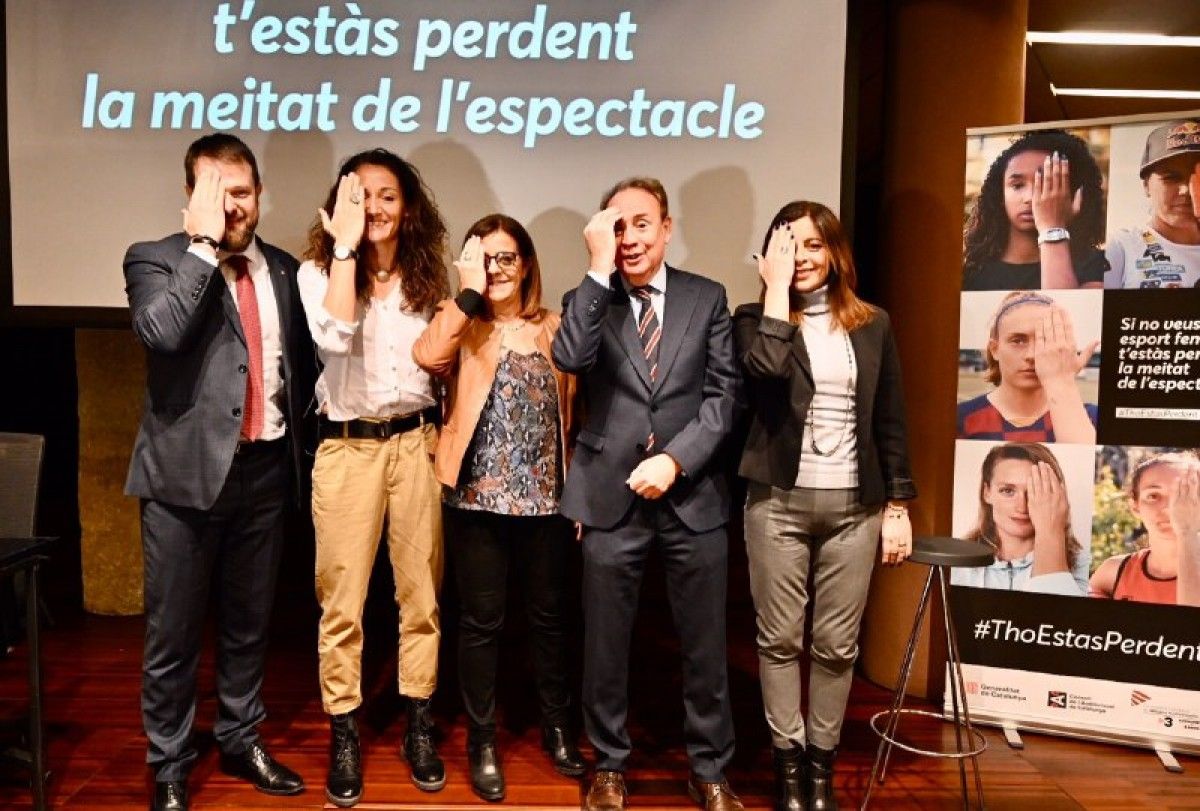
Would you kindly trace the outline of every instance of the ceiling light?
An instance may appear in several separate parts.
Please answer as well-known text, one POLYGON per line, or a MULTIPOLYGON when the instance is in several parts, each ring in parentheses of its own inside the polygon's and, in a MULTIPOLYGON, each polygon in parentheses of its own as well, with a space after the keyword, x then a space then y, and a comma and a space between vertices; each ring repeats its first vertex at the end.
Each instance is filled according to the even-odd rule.
POLYGON ((1064 32, 1052 32, 1030 31, 1026 36, 1027 43, 1135 46, 1179 47, 1200 47, 1200 36, 1172 36, 1160 34, 1144 33, 1086 31, 1064 32))
POLYGON ((1200 100, 1200 91, 1151 89, 1082 88, 1059 88, 1051 83, 1050 87, 1053 94, 1057 96, 1067 96, 1121 98, 1173 99, 1200 100))

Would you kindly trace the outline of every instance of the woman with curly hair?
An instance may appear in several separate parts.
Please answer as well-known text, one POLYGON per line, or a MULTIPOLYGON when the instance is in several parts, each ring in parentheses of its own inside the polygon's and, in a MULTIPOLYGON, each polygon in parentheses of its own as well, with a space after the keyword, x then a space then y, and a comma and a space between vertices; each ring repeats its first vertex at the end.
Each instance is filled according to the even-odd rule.
POLYGON ((979 515, 977 525, 966 537, 992 548, 996 559, 989 567, 953 568, 951 582, 955 585, 1078 596, 1087 594, 1089 556, 1073 534, 1063 472, 1057 458, 1043 445, 1038 443, 1011 442, 994 446, 983 459, 979 492, 979 515))
POLYGON ((1102 173, 1083 140, 1060 129, 1028 132, 1006 148, 990 166, 967 224, 964 237, 964 290, 1052 289, 1102 287, 1108 263, 1099 247, 1104 240, 1105 220, 1102 173))
POLYGON ((319 674, 323 708, 331 717, 331 751, 326 793, 331 802, 342 807, 354 805, 363 792, 356 710, 361 704, 362 613, 372 566, 385 520, 400 617, 398 682, 400 693, 408 698, 408 726, 403 749, 417 787, 437 791, 445 784, 444 768, 433 743, 430 700, 436 684, 440 632, 437 596, 443 569, 441 491, 431 459, 437 440, 438 405, 430 377, 412 361, 412 346, 427 326, 433 306, 449 291, 442 255, 446 230, 432 198, 415 167, 391 152, 375 148, 347 159, 312 229, 298 280, 308 325, 324 368, 316 385, 320 438, 313 474, 312 511, 316 536, 316 594, 322 610, 318 636, 319 674))
POLYGON ((1173 605, 1200 606, 1200 458, 1193 452, 1171 452, 1152 455, 1141 461, 1133 470, 1128 485, 1131 511, 1141 520, 1146 541, 1144 547, 1134 552, 1112 556, 1098 566, 1090 581, 1090 596, 1173 605))

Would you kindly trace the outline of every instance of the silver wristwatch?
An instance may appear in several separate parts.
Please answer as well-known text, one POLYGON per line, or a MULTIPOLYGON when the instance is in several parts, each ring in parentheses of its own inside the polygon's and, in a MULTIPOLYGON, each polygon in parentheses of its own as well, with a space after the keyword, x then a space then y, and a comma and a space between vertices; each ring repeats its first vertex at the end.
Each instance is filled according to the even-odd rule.
POLYGON ((332 251, 332 255, 335 260, 342 261, 357 259, 357 251, 347 246, 339 245, 335 245, 332 251))
POLYGON ((1045 243, 1053 243, 1070 240, 1070 234, 1065 227, 1052 227, 1040 232, 1037 239, 1038 246, 1045 243))

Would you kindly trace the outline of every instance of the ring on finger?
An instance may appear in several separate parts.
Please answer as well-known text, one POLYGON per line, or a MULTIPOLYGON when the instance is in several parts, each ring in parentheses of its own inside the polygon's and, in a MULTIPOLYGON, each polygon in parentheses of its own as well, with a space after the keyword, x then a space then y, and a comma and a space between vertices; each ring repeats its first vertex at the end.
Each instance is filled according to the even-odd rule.
POLYGON ((354 192, 349 195, 349 201, 353 204, 357 205, 357 204, 361 203, 362 199, 361 195, 355 192, 354 192))

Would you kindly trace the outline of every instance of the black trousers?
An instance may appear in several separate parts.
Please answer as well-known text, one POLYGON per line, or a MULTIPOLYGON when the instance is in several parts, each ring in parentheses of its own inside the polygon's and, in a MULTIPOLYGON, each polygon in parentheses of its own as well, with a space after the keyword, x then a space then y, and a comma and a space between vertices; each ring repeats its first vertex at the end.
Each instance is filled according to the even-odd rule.
MULTIPOLYGON (((734 732, 727 674, 726 637, 727 536, 725 526, 699 534, 691 531, 676 516, 667 502, 638 499, 622 523, 609 530, 588 529, 583 538, 584 664, 582 701, 586 730, 596 752, 596 768, 623 771, 632 746, 627 729, 629 653, 640 588, 648 553, 656 544, 662 553, 670 608, 681 645, 686 748, 692 772, 703 782, 720 781, 734 753, 734 732)), ((661 663, 640 665, 659 667, 661 663)))
POLYGON ((502 515, 490 512, 447 508, 445 537, 452 557, 461 604, 458 651, 459 677, 469 723, 468 740, 475 744, 495 741, 496 672, 507 597, 507 581, 510 568, 516 571, 523 592, 539 703, 543 725, 566 726, 569 722, 568 672, 564 633, 564 612, 571 525, 559 515, 530 517, 502 515))
POLYGON ((195 712, 196 675, 209 600, 215 601, 217 618, 216 684, 218 704, 214 735, 222 752, 237 755, 258 739, 256 727, 266 715, 261 696, 268 627, 282 545, 282 519, 290 481, 287 438, 238 452, 215 504, 205 511, 146 500, 141 503, 146 625, 142 691, 143 724, 149 741, 147 759, 158 781, 185 780, 196 758, 191 736, 195 712))

